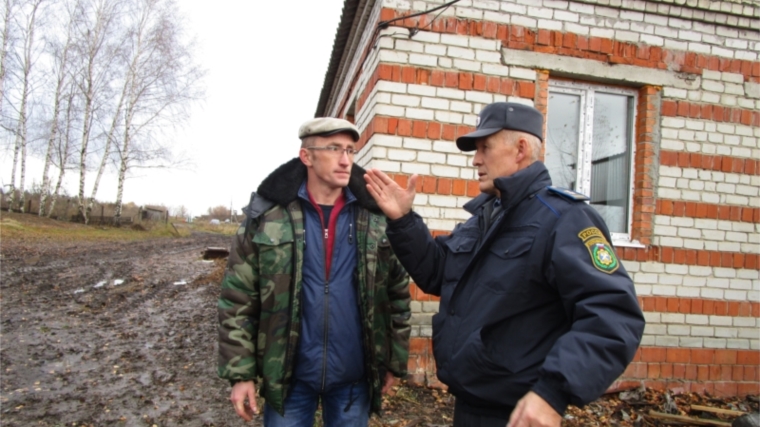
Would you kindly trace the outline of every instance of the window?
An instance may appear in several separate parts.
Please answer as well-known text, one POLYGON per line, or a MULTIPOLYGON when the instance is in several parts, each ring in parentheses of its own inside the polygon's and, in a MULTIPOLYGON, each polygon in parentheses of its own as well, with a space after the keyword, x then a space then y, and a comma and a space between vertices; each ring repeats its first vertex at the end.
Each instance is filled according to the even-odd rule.
POLYGON ((545 150, 545 162, 555 186, 571 189, 589 196, 591 205, 598 211, 609 227, 614 242, 631 241, 632 195, 633 170, 635 117, 638 94, 637 90, 558 81, 550 81, 547 120, 547 138, 545 150))

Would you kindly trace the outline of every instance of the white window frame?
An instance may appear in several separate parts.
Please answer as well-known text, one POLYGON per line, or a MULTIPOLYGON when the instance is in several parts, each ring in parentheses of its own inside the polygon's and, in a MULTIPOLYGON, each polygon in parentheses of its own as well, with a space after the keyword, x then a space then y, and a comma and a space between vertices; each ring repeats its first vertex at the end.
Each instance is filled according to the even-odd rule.
MULTIPOLYGON (((598 92, 629 96, 633 98, 629 112, 630 116, 629 143, 630 154, 627 222, 626 226, 627 232, 623 233, 617 232, 610 232, 613 245, 628 245, 636 243, 632 241, 633 211, 633 199, 635 184, 634 178, 636 149, 636 142, 635 137, 639 99, 637 90, 626 88, 607 86, 603 84, 594 84, 582 83, 560 80, 550 80, 548 93, 565 93, 580 96, 580 112, 578 158, 577 178, 575 182, 579 183, 577 191, 584 194, 591 194, 591 170, 593 131, 594 93, 598 92)), ((552 120, 547 110, 547 121, 552 120)))

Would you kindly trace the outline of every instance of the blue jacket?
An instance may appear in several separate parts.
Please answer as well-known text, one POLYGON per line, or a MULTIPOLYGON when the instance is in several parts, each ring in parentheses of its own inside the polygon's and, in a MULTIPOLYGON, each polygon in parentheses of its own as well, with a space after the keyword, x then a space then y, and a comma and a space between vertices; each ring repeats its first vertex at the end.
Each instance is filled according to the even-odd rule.
POLYGON ((396 254, 416 283, 424 291, 441 297, 439 312, 433 317, 433 348, 439 378, 457 398, 472 406, 508 411, 529 391, 535 391, 562 415, 568 404, 583 405, 597 398, 624 370, 638 348, 645 324, 631 280, 609 244, 610 236, 605 223, 592 207, 566 193, 554 191, 548 172, 542 163, 536 162, 511 176, 495 179, 494 185, 500 190, 502 210, 487 229, 486 216, 496 198, 483 193, 464 206, 473 216, 449 235, 433 239, 420 217, 413 212, 388 224, 387 233, 396 254))
MULTIPOLYGON (((304 213, 305 233, 302 298, 302 325, 299 345, 295 362, 294 378, 308 384, 316 391, 323 391, 362 380, 365 375, 361 323, 355 275, 357 259, 357 251, 353 210, 357 200, 348 188, 344 189, 345 204, 339 212, 332 212, 338 217, 332 233, 333 245, 330 270, 326 271, 326 254, 327 232, 323 228, 322 218, 316 206, 311 202, 304 182, 299 190, 298 194, 304 213)), ((338 209, 337 204, 332 210, 338 209)))

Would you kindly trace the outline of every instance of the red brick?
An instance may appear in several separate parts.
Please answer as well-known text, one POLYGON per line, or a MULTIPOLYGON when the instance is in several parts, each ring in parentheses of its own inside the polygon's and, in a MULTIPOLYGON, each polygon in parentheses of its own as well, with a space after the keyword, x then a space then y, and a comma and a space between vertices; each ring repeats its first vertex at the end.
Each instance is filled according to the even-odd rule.
POLYGON ((423 193, 432 194, 436 192, 437 187, 436 178, 431 176, 425 176, 421 178, 423 182, 422 187, 422 191, 423 193))
POLYGON ((667 116, 673 117, 676 116, 677 109, 677 105, 675 101, 667 100, 666 100, 662 102, 661 113, 662 115, 667 116))
POLYGON ((427 133, 426 125, 427 123, 423 121, 414 120, 412 127, 412 136, 419 138, 425 138, 427 133))
POLYGON ((486 89, 486 77, 483 75, 479 74, 475 74, 474 76, 473 83, 473 87, 475 90, 482 91, 486 89))
POLYGON ((715 359, 714 363, 719 364, 733 364, 737 363, 737 354, 736 350, 722 350, 718 349, 720 350, 715 350, 715 359))
POLYGON ((459 89, 464 90, 472 90, 473 86, 473 74, 471 73, 459 73, 459 89))
POLYGON ((433 70, 431 74, 431 85, 433 86, 440 87, 444 86, 445 75, 443 71, 437 70, 433 70))
POLYGON ((698 364, 710 364, 714 363, 714 350, 710 349, 691 349, 690 359, 691 363, 698 364))
POLYGON ((412 128, 412 124, 411 120, 403 119, 399 119, 398 124, 398 135, 403 136, 411 136, 412 128))

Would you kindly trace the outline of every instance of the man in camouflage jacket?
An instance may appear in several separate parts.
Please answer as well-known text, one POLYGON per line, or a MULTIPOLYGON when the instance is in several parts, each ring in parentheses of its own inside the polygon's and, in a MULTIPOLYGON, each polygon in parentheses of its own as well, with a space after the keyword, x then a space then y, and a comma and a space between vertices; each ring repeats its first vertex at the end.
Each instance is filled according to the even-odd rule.
POLYGON ((394 377, 405 376, 408 357, 410 302, 408 277, 396 258, 385 235, 386 219, 368 193, 363 178, 364 170, 353 164, 358 131, 351 123, 341 119, 321 118, 307 121, 298 132, 303 144, 298 157, 281 166, 262 182, 245 211, 247 217, 234 238, 218 304, 219 320, 219 376, 233 383, 231 400, 238 415, 249 421, 258 412, 253 381, 258 382, 260 395, 266 400, 264 419, 266 426, 312 425, 317 400, 321 399, 325 425, 367 425, 369 412, 379 412, 382 393, 391 386, 394 377), (359 418, 347 418, 352 405, 359 418))

